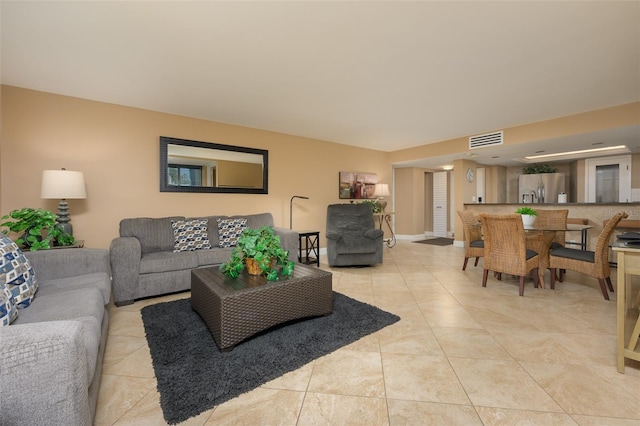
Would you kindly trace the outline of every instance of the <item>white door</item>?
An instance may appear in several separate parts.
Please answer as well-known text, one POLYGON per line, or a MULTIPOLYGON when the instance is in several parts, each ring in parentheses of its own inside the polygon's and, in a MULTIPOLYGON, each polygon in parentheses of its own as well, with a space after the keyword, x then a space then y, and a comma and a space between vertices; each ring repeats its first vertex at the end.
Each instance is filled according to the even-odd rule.
POLYGON ((447 172, 437 172, 433 174, 433 204, 434 208, 433 221, 433 235, 440 237, 447 237, 447 172))
POLYGON ((586 160, 586 188, 585 193, 587 198, 586 202, 604 203, 631 202, 631 156, 623 156, 609 157, 586 160))

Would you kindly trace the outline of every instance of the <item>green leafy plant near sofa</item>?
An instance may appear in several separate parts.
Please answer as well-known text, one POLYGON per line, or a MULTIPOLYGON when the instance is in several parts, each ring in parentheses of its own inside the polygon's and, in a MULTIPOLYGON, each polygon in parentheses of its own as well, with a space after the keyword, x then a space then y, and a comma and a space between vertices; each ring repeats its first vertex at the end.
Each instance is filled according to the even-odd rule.
POLYGON ((44 249, 50 249, 52 245, 68 246, 75 244, 75 238, 59 229, 56 225, 56 215, 49 210, 29 208, 21 208, 23 209, 13 211, 2 217, 3 222, 0 226, 9 228, 1 232, 8 235, 9 231, 21 234, 15 243, 27 247, 32 251, 44 249))
POLYGON ((273 229, 269 226, 265 226, 259 229, 248 228, 244 230, 238 239, 235 247, 232 252, 230 260, 220 265, 220 270, 226 275, 232 278, 236 278, 245 267, 246 259, 253 259, 258 263, 262 275, 270 281, 278 280, 280 276, 290 276, 294 269, 294 262, 288 260, 288 252, 282 249, 279 236, 275 235, 273 229))

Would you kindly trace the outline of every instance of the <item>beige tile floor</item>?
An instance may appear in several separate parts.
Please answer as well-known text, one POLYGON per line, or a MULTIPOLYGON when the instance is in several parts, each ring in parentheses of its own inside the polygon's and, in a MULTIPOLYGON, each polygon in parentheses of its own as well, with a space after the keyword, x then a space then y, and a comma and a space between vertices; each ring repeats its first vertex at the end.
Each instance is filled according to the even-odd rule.
MULTIPOLYGON (((487 288, 481 288, 482 265, 461 270, 464 249, 400 242, 393 248, 384 248, 384 264, 366 268, 333 268, 333 289, 401 316, 401 321, 187 421, 185 425, 329 425, 515 425, 640 425, 640 363, 627 361, 626 375, 617 373, 615 343, 616 305, 603 299, 596 281, 571 271, 556 290, 534 289, 531 280, 527 281, 524 298, 518 296, 517 280, 507 276, 500 282, 490 277, 487 288)), ((139 310, 149 304, 190 296, 188 292, 111 309, 111 319, 95 424, 100 425, 164 425, 151 361, 139 310)), ((320 267, 330 270, 324 261, 320 267)))

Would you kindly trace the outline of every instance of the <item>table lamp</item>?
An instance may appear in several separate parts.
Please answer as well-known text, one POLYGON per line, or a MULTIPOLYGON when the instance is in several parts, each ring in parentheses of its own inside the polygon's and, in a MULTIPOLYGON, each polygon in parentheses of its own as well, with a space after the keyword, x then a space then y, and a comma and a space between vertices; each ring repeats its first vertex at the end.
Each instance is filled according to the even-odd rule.
POLYGON ((86 199, 86 192, 83 172, 69 171, 63 168, 62 170, 44 170, 42 175, 41 194, 41 198, 46 199, 60 199, 58 206, 57 219, 59 229, 68 234, 73 236, 73 229, 70 223, 69 213, 67 199, 86 199))
POLYGON ((387 201, 382 197, 389 196, 390 196, 390 194, 388 184, 384 184, 380 183, 382 184, 375 184, 374 196, 378 197, 378 204, 379 204, 382 211, 384 213, 387 205, 387 201))

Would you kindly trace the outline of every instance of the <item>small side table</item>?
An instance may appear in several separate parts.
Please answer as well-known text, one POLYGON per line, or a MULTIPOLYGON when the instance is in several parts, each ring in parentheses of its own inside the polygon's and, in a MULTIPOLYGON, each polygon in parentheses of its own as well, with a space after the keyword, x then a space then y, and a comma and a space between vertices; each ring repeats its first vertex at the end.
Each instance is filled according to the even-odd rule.
POLYGON ((315 263, 318 267, 320 266, 319 251, 319 231, 298 231, 299 239, 299 254, 298 259, 300 263, 309 265, 315 263))
POLYGON ((396 242, 396 237, 391 224, 391 216, 395 214, 395 212, 383 212, 381 213, 374 213, 374 217, 377 217, 379 222, 379 229, 383 229, 383 223, 386 223, 389 230, 391 234, 391 237, 383 240, 386 243, 387 247, 391 248, 395 246, 396 242))
POLYGON ((625 358, 640 361, 640 352, 636 348, 640 335, 640 318, 635 313, 639 307, 640 299, 640 292, 636 297, 635 301, 632 301, 632 275, 640 275, 640 248, 634 248, 626 246, 620 242, 616 242, 612 249, 617 252, 617 360, 617 372, 624 374, 625 368, 625 358))

